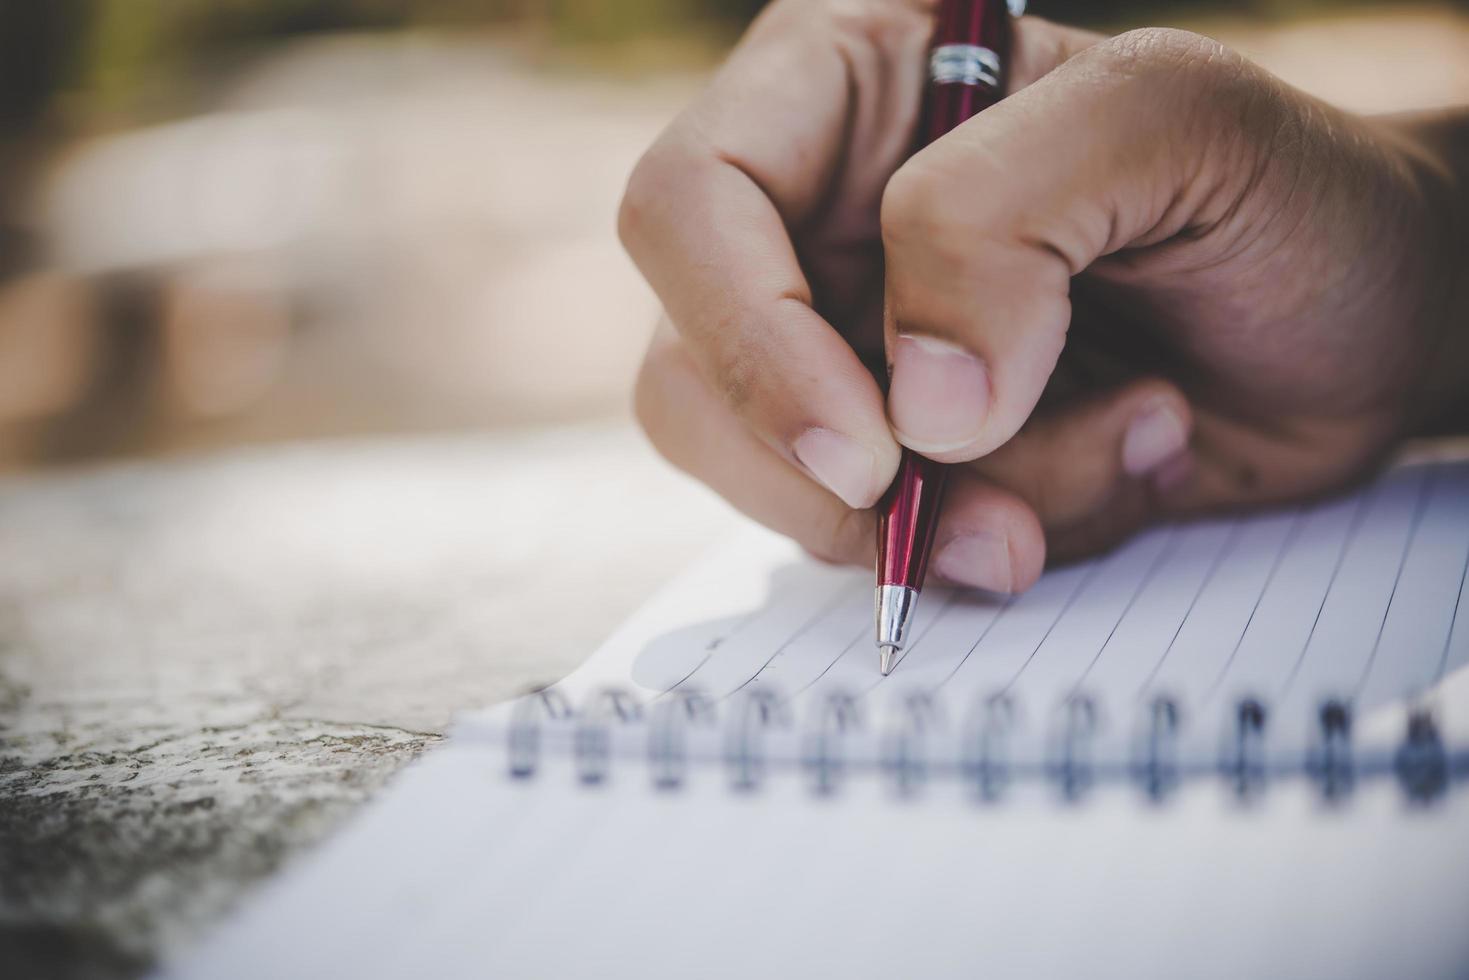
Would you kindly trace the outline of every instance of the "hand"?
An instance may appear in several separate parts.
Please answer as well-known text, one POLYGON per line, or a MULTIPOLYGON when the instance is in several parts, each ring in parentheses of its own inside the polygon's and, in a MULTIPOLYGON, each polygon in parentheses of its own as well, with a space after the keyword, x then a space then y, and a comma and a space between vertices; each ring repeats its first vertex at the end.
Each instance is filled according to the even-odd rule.
POLYGON ((1009 97, 904 163, 916 122, 931 4, 779 2, 764 13, 709 88, 650 148, 631 180, 619 222, 625 243, 668 311, 638 382, 638 415, 661 452, 753 516, 830 560, 869 562, 874 544, 872 505, 895 474, 900 443, 961 467, 951 479, 933 569, 949 580, 999 591, 1025 589, 1038 575, 1047 554, 1070 556, 1107 546, 1154 518, 1291 499, 1330 490, 1364 474, 1400 439, 1446 407, 1463 381, 1465 333, 1455 324, 1456 199, 1449 173, 1403 126, 1354 118, 1304 96, 1212 42, 1183 32, 1146 30, 1107 40, 1026 17, 1017 22, 1009 97), (887 399, 866 369, 882 349, 892 379, 887 399))

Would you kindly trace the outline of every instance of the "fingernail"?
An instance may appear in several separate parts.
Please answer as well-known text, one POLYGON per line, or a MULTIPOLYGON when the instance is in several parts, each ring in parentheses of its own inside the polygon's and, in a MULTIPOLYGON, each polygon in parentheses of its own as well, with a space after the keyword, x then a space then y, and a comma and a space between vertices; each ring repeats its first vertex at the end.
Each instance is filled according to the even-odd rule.
POLYGON ((892 423, 908 447, 925 452, 952 450, 968 445, 979 435, 989 409, 990 387, 985 365, 979 358, 957 346, 934 338, 904 334, 898 336, 894 349, 892 375, 889 394, 889 412, 892 423))
POLYGON ((1004 540, 991 534, 979 533, 958 536, 945 544, 935 557, 936 569, 946 578, 957 583, 1000 593, 1010 593, 1014 587, 1008 548, 1004 540))
POLYGON ((1147 408, 1132 419, 1125 433, 1122 449, 1123 471, 1132 476, 1141 476, 1151 472, 1186 448, 1188 433, 1182 419, 1166 403, 1147 408))
POLYGON ((805 431, 793 444, 793 452, 800 463, 818 480, 852 508, 865 508, 873 503, 875 462, 874 454, 850 438, 826 428, 814 427, 805 431))

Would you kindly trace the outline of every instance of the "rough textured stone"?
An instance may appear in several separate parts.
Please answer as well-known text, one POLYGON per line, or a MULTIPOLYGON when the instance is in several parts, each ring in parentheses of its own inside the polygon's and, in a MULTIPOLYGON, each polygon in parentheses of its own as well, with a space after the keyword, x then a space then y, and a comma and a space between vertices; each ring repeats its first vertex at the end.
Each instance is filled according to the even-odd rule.
POLYGON ((241 885, 274 869, 293 849, 318 839, 402 764, 436 739, 432 734, 265 718, 238 724, 173 731, 139 744, 76 750, 55 733, 20 740, 0 780, 0 834, 7 842, 0 856, 0 900, 17 921, 0 934, 27 974, 49 975, 58 970, 95 975, 132 973, 144 966, 162 944, 184 940, 227 908, 241 885), (41 760, 26 766, 26 756, 41 760))
POLYGON ((162 950, 187 942, 232 907, 243 889, 334 828, 405 763, 438 740, 455 711, 488 703, 572 668, 620 618, 731 520, 705 492, 673 476, 625 428, 605 427, 522 436, 297 446, 0 481, 0 962, 16 966, 7 976, 129 976, 142 972, 162 950))

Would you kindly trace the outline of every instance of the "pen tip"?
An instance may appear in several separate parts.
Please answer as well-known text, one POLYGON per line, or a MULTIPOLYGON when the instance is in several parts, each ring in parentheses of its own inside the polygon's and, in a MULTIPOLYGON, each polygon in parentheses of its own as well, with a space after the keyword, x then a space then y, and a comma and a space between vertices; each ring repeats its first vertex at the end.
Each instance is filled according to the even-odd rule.
POLYGON ((891 646, 882 646, 879 651, 880 653, 880 671, 883 676, 889 675, 894 666, 896 655, 896 648, 891 646))

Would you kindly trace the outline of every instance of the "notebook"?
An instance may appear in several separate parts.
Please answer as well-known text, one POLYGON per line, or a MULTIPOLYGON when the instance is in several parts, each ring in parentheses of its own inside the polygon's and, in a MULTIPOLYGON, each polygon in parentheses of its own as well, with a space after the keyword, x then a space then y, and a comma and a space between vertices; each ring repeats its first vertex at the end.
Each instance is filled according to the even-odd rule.
POLYGON ((169 977, 377 977, 1120 976, 1469 977, 1469 549, 1469 462, 1402 465, 1355 494, 1267 513, 1158 527, 1093 560, 1048 571, 1030 592, 1011 598, 931 588, 923 595, 908 648, 888 678, 876 670, 870 572, 817 565, 771 534, 749 528, 655 597, 568 679, 460 722, 446 744, 411 767, 344 832, 257 893, 231 922, 164 971, 169 977))

